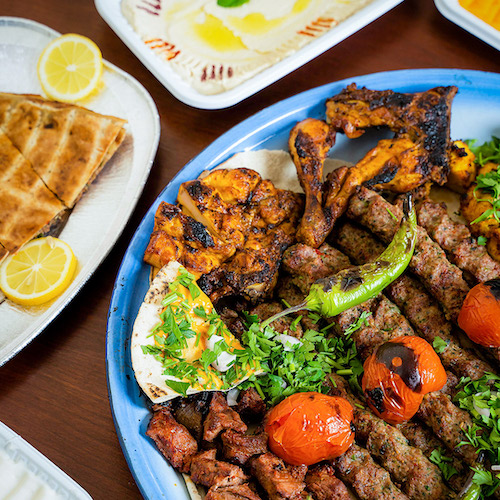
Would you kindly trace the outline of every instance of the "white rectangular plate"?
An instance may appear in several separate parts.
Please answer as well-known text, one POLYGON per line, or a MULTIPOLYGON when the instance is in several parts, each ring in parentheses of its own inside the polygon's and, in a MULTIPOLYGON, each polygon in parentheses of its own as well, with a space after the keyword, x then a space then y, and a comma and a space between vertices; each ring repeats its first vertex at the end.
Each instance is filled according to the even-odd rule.
POLYGON ((103 18, 130 49, 164 86, 171 93, 178 99, 191 106, 203 109, 219 109, 231 106, 254 94, 298 68, 348 37, 382 15, 403 0, 373 0, 359 11, 301 49, 232 89, 215 95, 205 95, 198 92, 180 77, 167 62, 162 60, 150 49, 143 42, 140 37, 133 29, 121 12, 121 0, 95 0, 95 4, 98 11, 103 18))
POLYGON ((458 0, 435 0, 435 4, 441 14, 456 24, 497 49, 500 50, 500 32, 465 9, 459 4, 458 0))
POLYGON ((0 421, 0 498, 31 500, 91 500, 91 496, 72 479, 47 458, 3 423, 0 421))
MULTIPOLYGON (((95 97, 80 104, 94 111, 127 119, 127 136, 115 155, 106 166, 73 210, 60 236, 65 241, 71 246, 78 260, 78 266, 75 278, 67 290, 48 306, 30 309, 17 306, 0 298, 0 366, 17 353, 47 326, 77 293, 109 252, 124 228, 143 189, 158 146, 160 130, 159 117, 154 102, 146 91, 135 79, 109 63, 105 62, 103 77, 104 89, 95 97)), ((2 67, 0 74, 0 91, 18 93, 42 94, 36 72, 37 60, 44 47, 59 33, 41 24, 18 18, 0 17, 0 59, 2 67)))

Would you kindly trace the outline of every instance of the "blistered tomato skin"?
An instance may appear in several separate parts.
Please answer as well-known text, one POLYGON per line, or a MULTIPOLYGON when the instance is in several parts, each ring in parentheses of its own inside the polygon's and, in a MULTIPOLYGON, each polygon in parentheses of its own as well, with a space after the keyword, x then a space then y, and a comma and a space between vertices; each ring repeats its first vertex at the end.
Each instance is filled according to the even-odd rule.
POLYGON ((488 347, 500 347, 500 279, 495 279, 474 286, 469 292, 464 302, 458 317, 458 324, 465 332, 473 342, 488 347))
POLYGON ((415 392, 403 383, 400 376, 392 372, 384 365, 376 361, 373 355, 364 362, 364 375, 362 381, 362 388, 368 404, 373 411, 377 415, 387 422, 395 425, 403 422, 411 418, 418 410, 423 398, 422 394, 415 392))
POLYGON ((439 358, 430 344, 420 337, 412 336, 405 336, 394 339, 379 346, 376 350, 364 363, 364 373, 362 381, 362 388, 369 406, 376 414, 391 424, 397 424, 409 419, 416 413, 425 394, 441 389, 446 382, 447 376, 439 358))
POLYGON ((321 461, 335 458, 343 454, 351 445, 354 439, 354 430, 352 425, 353 409, 349 402, 343 398, 329 396, 314 392, 296 393, 285 399, 271 410, 266 420, 265 430, 269 437, 268 444, 271 451, 291 465, 311 465, 321 461))

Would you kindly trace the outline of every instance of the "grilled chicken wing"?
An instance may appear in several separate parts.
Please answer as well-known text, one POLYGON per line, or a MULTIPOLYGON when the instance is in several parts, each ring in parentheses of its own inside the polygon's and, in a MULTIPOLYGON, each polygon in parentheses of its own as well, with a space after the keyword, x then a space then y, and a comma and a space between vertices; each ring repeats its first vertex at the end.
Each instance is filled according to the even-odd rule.
POLYGON ((425 92, 412 94, 402 94, 391 91, 375 91, 364 88, 358 89, 354 83, 327 101, 327 122, 336 130, 341 130, 350 138, 356 138, 363 134, 365 129, 371 127, 387 127, 395 133, 395 138, 382 140, 353 167, 349 169, 329 196, 329 218, 332 225, 346 209, 347 203, 357 186, 364 184, 371 188, 388 190, 398 193, 408 192, 415 189, 430 180, 444 185, 448 176, 450 143, 449 134, 451 102, 457 90, 456 87, 439 87, 425 92))
POLYGON ((454 86, 444 87, 437 87, 424 92, 408 93, 398 93, 390 90, 380 91, 363 88, 359 89, 353 83, 338 94, 327 101, 327 122, 336 130, 343 130, 349 138, 358 137, 364 133, 364 129, 371 127, 387 127, 395 133, 397 137, 405 136, 417 143, 422 143, 429 155, 429 162, 432 170, 431 175, 434 181, 442 184, 446 179, 448 172, 448 158, 451 103, 458 89, 454 86))
POLYGON ((297 239, 315 248, 319 247, 331 230, 332 224, 323 210, 322 203, 323 171, 324 160, 335 141, 335 134, 325 122, 315 119, 306 119, 295 125, 290 134, 289 141, 289 148, 292 158, 297 169, 298 177, 306 196, 305 210, 297 231, 297 239))

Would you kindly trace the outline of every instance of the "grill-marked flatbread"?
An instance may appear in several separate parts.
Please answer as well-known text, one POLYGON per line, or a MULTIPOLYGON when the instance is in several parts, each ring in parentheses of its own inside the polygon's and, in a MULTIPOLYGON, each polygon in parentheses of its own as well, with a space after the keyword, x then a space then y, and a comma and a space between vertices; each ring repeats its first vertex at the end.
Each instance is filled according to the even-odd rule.
POLYGON ((0 261, 4 258, 7 252, 14 252, 25 243, 34 237, 55 217, 66 208, 47 187, 33 169, 29 163, 4 133, 0 129, 0 261))
POLYGON ((123 140, 125 133, 124 128, 125 120, 111 116, 100 115, 84 108, 69 104, 45 100, 41 96, 0 93, 0 128, 31 164, 46 185, 68 208, 72 208, 123 140))
MULTIPOLYGON (((8 254, 8 251, 7 251, 0 242, 0 264, 3 261, 8 254)), ((1 296, 0 299, 1 301, 1 296)))

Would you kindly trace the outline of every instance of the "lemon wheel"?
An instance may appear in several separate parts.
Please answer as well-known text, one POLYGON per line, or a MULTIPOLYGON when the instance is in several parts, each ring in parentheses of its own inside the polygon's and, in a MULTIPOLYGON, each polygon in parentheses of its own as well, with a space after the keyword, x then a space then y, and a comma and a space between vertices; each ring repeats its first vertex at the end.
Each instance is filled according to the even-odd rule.
POLYGON ((0 267, 0 287, 7 298, 20 305, 40 305, 61 294, 72 281, 76 268, 77 260, 70 246, 62 240, 51 237, 45 237, 32 240, 21 248, 16 254, 10 255, 6 258, 0 267))
POLYGON ((102 73, 102 55, 100 50, 94 42, 86 37, 75 34, 66 34, 55 39, 46 46, 39 58, 37 68, 39 80, 44 91, 49 98, 65 102, 74 102, 85 98, 98 88, 102 73))

